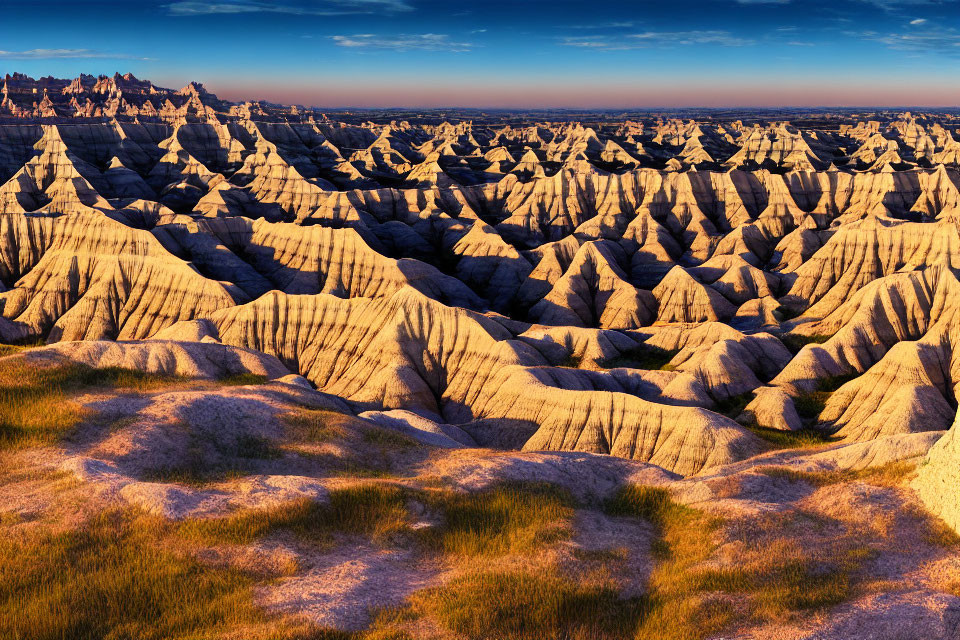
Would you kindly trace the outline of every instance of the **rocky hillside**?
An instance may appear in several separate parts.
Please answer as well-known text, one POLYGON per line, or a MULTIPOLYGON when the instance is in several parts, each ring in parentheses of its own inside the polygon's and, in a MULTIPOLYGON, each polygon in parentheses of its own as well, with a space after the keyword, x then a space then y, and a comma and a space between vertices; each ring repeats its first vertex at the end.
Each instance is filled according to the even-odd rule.
MULTIPOLYGON (((141 381, 141 399, 102 386, 72 399, 71 427, 87 425, 68 445, 33 432, 22 412, 0 421, 0 440, 23 457, 24 446, 60 446, 54 466, 122 504, 178 520, 306 498, 328 504, 331 477, 405 473, 402 504, 421 503, 428 526, 439 507, 424 497, 433 476, 473 491, 507 479, 561 484, 579 500, 610 500, 622 486, 655 486, 682 502, 741 518, 818 509, 852 531, 864 524, 836 505, 864 500, 885 514, 913 513, 905 531, 922 538, 921 504, 956 528, 960 506, 955 420, 960 367, 953 357, 960 296, 960 120, 946 113, 837 115, 828 129, 761 119, 684 121, 652 116, 620 122, 417 122, 341 120, 309 109, 223 102, 194 82, 176 93, 128 76, 36 80, 17 74, 5 78, 0 105, 0 341, 21 352, 0 360, 0 371, 48 371, 54 388, 65 371, 132 371, 162 379, 161 392, 141 381), (283 429, 291 413, 326 410, 340 426, 309 447, 283 429), (188 476, 206 468, 239 473, 241 484, 201 490, 188 476), (906 480, 890 490, 890 465, 917 465, 906 480), (857 496, 860 479, 877 477, 888 487, 857 496), (236 391, 218 379, 251 383, 236 391)), ((270 606, 350 629, 370 625, 369 615, 343 615, 342 594, 303 604, 288 589, 320 589, 314 582, 264 594, 270 606)), ((930 598, 948 598, 923 575, 901 605, 922 601, 930 633, 949 623, 930 598)), ((865 600, 831 617, 832 635, 799 637, 853 638, 851 626, 865 600)), ((419 575, 410 585, 444 585, 449 567, 419 575)), ((379 599, 357 596, 366 604, 399 605, 415 587, 379 599)), ((581 553, 591 545, 570 518, 564 526, 581 553)), ((588 512, 615 539, 618 521, 588 512)), ((935 557, 935 544, 903 562, 935 557)), ((751 625, 776 622, 754 611, 751 625)), ((407 564, 406 550, 383 562, 407 564)))

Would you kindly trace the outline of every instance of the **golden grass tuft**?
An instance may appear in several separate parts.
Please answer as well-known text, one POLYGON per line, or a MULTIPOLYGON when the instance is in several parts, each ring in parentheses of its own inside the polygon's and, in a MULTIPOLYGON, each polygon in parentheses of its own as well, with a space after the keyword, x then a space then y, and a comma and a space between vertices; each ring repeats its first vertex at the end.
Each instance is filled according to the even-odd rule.
POLYGON ((589 584, 551 569, 473 571, 443 586, 419 592, 411 598, 414 612, 431 616, 451 630, 472 639, 507 638, 519 640, 540 640, 550 638, 560 638, 572 640, 601 640, 631 637, 646 606, 644 598, 620 598, 616 585, 611 583, 589 584))
POLYGON ((396 476, 397 462, 419 445, 416 440, 402 433, 370 423, 354 416, 323 409, 301 408, 283 415, 287 443, 283 449, 308 458, 324 466, 330 475, 342 477, 386 478, 396 476))
POLYGON ((459 493, 448 491, 420 491, 391 484, 376 483, 332 490, 329 495, 329 503, 322 504, 306 498, 271 508, 246 510, 227 517, 184 521, 178 528, 179 534, 187 539, 212 544, 223 543, 248 544, 277 531, 289 531, 302 540, 324 543, 331 542, 333 534, 359 535, 375 542, 387 542, 399 534, 411 534, 415 516, 411 508, 415 504, 428 507, 439 520, 435 525, 420 530, 410 540, 429 550, 438 550, 448 555, 467 557, 536 551, 569 535, 569 521, 573 514, 572 499, 563 491, 550 486, 531 483, 508 483, 475 493, 459 493))
POLYGON ((330 491, 329 503, 322 504, 307 498, 296 500, 276 507, 246 510, 227 517, 183 521, 177 527, 178 534, 183 538, 208 544, 249 544, 269 534, 282 530, 289 531, 303 541, 330 544, 335 533, 363 536, 375 542, 385 541, 394 535, 408 530, 410 522, 407 506, 407 493, 404 489, 390 485, 374 485, 370 484, 330 491))
POLYGON ((694 511, 676 503, 672 500, 670 492, 665 488, 640 485, 628 485, 620 490, 612 497, 606 500, 604 504, 604 511, 609 515, 623 517, 633 517, 647 520, 657 526, 662 527, 670 521, 694 513, 694 511))
POLYGON ((573 515, 573 500, 567 492, 552 485, 514 482, 501 484, 476 493, 437 492, 427 495, 426 502, 440 513, 443 523, 424 532, 424 542, 429 546, 454 556, 477 556, 525 553, 542 549, 547 545, 566 538, 570 533, 569 523, 573 515))
POLYGON ((387 449, 407 449, 418 445, 417 440, 403 433, 387 428, 372 425, 363 430, 361 437, 363 443, 387 449))
POLYGON ((912 504, 907 507, 906 513, 921 524, 923 538, 928 544, 953 551, 960 550, 960 534, 952 528, 942 519, 916 504, 912 504))
POLYGON ((943 590, 947 593, 949 593, 957 597, 960 597, 960 580, 953 580, 943 585, 943 590))
POLYGON ((330 410, 300 409, 284 414, 282 417, 287 427, 287 434, 290 439, 307 444, 320 444, 349 437, 349 424, 356 419, 330 410))
POLYGON ((84 409, 70 400, 72 393, 87 387, 106 387, 144 391, 175 382, 177 378, 153 375, 119 368, 94 369, 88 366, 71 364, 51 367, 40 367, 29 365, 21 359, 0 363, 0 449, 14 449, 52 444, 79 424, 85 417, 84 409))
POLYGON ((678 354, 680 350, 667 350, 654 346, 641 343, 640 345, 602 363, 602 367, 608 369, 624 367, 647 370, 655 370, 672 371, 676 368, 668 363, 678 354))
POLYGON ((265 375, 249 373, 242 373, 225 376, 216 381, 221 384, 227 386, 261 385, 269 382, 269 378, 265 375))
POLYGON ((782 618, 798 611, 832 606, 845 600, 851 592, 852 574, 871 553, 869 549, 859 547, 838 551, 821 560, 792 540, 780 538, 769 543, 746 549, 736 565, 719 568, 708 568, 691 572, 688 579, 692 588, 699 591, 747 594, 751 596, 753 617, 763 620, 782 618))
POLYGON ((55 532, 44 529, 29 536, 0 535, 0 638, 42 640, 144 640, 233 638, 247 640, 411 640, 402 632, 355 633, 322 628, 308 622, 272 614, 255 605, 254 588, 278 576, 259 570, 254 571, 204 564, 194 556, 197 549, 176 532, 177 524, 128 508, 103 512, 84 523, 79 529, 55 532))
POLYGON ((6 344, 0 344, 0 357, 3 357, 16 354, 29 349, 44 346, 46 342, 41 338, 28 338, 28 339, 6 344))
POLYGON ((657 527, 659 534, 651 549, 658 561, 651 574, 648 587, 649 608, 638 626, 635 638, 639 640, 669 638, 679 640, 699 639, 723 628, 729 621, 731 613, 725 609, 718 609, 702 596, 704 591, 688 578, 698 565, 707 561, 715 548, 714 533, 722 522, 702 512, 674 502, 666 489, 634 485, 625 487, 606 503, 605 509, 610 515, 637 517, 648 520, 657 527))
MULTIPOLYGON (((804 347, 810 344, 823 344, 833 337, 832 335, 812 335, 790 334, 784 334, 779 337, 781 341, 794 356, 804 347)), ((783 309, 781 306, 778 310, 783 309)))
MULTIPOLYGON (((9 638, 92 640, 134 638, 147 640, 180 637, 210 637, 232 627, 267 621, 270 617, 253 606, 251 577, 235 569, 206 567, 191 558, 171 552, 157 544, 166 526, 159 520, 130 510, 105 512, 86 523, 82 529, 60 533, 45 533, 28 541, 5 536, 0 541, 0 637, 9 638)), ((276 624, 274 638, 294 638, 284 633, 282 624, 276 624)))
POLYGON ((735 619, 764 621, 790 617, 798 612, 830 606, 846 599, 851 592, 855 572, 870 553, 869 549, 841 544, 812 552, 799 546, 787 530, 772 521, 757 531, 730 532, 720 519, 673 501, 664 488, 628 485, 605 503, 605 512, 614 516, 643 518, 657 526, 659 537, 651 549, 658 561, 650 576, 647 605, 633 637, 637 640, 669 638, 679 640, 699 640, 721 631, 735 619), (741 533, 743 539, 735 540, 738 549, 735 564, 717 562, 718 538, 741 533))
POLYGON ((829 376, 818 380, 816 390, 799 394, 793 398, 795 408, 800 418, 810 423, 816 423, 832 394, 844 384, 860 376, 860 372, 835 376, 829 376))
POLYGON ((856 470, 847 469, 811 472, 798 470, 785 467, 758 467, 756 471, 771 477, 782 478, 795 482, 805 482, 816 487, 821 487, 844 482, 858 481, 878 486, 893 487, 900 486, 913 477, 916 469, 916 463, 905 461, 895 461, 884 465, 856 470))
POLYGON ((819 430, 807 428, 796 431, 785 431, 761 427, 755 424, 743 425, 753 433, 769 444, 771 449, 783 449, 817 447, 839 440, 819 430))
POLYGON ((960 535, 941 519, 928 514, 926 518, 926 526, 924 534, 925 540, 932 545, 955 550, 960 549, 960 535))

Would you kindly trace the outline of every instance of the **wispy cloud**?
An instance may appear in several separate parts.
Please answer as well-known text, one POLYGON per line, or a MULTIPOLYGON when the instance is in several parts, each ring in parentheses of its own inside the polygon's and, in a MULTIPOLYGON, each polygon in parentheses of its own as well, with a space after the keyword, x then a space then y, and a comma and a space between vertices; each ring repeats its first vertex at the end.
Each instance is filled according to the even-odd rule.
POLYGON ((956 0, 862 0, 862 1, 876 6, 888 11, 894 11, 903 7, 914 6, 935 5, 953 2, 956 0))
POLYGON ((685 45, 696 44, 715 44, 725 46, 741 46, 753 44, 753 40, 733 36, 730 32, 717 30, 694 30, 690 31, 656 32, 651 31, 627 36, 643 43, 650 43, 654 45, 673 44, 685 45))
POLYGON ((14 51, 0 50, 0 58, 13 59, 90 59, 94 58, 111 59, 151 60, 151 58, 142 57, 125 54, 106 52, 81 48, 39 48, 21 51, 14 51))
POLYGON ((927 22, 927 20, 922 18, 912 20, 908 23, 911 25, 921 25, 927 22))
POLYGON ((904 33, 882 33, 874 31, 846 32, 846 34, 868 40, 881 43, 894 50, 946 55, 953 57, 960 56, 960 30, 954 28, 932 27, 911 29, 904 33))
POLYGON ((330 36, 337 46, 359 49, 394 50, 398 51, 421 50, 451 51, 456 52, 468 51, 475 47, 474 43, 452 41, 448 34, 427 34, 401 34, 385 36, 373 34, 337 35, 330 36))
POLYGON ((712 45, 728 47, 746 46, 755 44, 754 40, 737 37, 727 31, 713 30, 692 30, 690 31, 666 31, 660 32, 650 31, 613 37, 597 36, 569 36, 561 39, 561 45, 599 50, 619 50, 665 48, 695 45, 712 45))
MULTIPOLYGON (((954 2, 957 0, 860 0, 863 2, 875 5, 884 9, 891 10, 901 7, 909 6, 935 5, 954 2)), ((734 0, 739 4, 747 5, 758 4, 776 4, 781 5, 790 3, 794 0, 734 0)))
POLYGON ((284 14, 325 16, 355 14, 365 14, 379 12, 404 12, 414 10, 405 0, 294 0, 274 2, 269 0, 223 0, 211 2, 192 0, 184 0, 164 5, 170 14, 176 16, 221 15, 255 13, 280 13, 284 14))
POLYGON ((611 21, 609 22, 592 23, 569 25, 567 28, 582 30, 605 30, 609 29, 613 30, 618 29, 630 29, 636 27, 637 23, 633 21, 611 21))

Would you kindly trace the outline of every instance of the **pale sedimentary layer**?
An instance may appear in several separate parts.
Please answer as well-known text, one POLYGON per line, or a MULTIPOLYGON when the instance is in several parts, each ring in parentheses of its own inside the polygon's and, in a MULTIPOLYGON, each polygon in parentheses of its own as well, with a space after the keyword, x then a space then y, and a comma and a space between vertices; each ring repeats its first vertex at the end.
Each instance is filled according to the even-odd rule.
POLYGON ((212 377, 230 374, 218 358, 236 358, 269 378, 281 374, 254 352, 393 425, 437 442, 611 453, 690 473, 750 456, 761 444, 734 421, 787 431, 814 427, 857 442, 946 428, 957 411, 953 352, 960 257, 960 181, 956 118, 948 114, 881 114, 828 129, 739 120, 699 122, 652 118, 627 122, 506 124, 489 115, 455 123, 337 121, 315 111, 254 103, 230 104, 194 83, 177 92, 120 75, 69 81, 7 77, 0 118, 0 339, 61 342, 79 361, 212 377))

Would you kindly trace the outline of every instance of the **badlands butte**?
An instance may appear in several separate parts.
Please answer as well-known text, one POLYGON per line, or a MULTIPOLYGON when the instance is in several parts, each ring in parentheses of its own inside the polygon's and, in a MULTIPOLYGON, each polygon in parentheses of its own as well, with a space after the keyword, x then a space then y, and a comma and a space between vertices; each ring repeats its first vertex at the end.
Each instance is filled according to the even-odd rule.
POLYGON ((754 638, 862 639, 960 638, 960 434, 955 424, 960 365, 960 114, 927 112, 815 111, 602 114, 474 112, 341 112, 219 99, 196 82, 172 91, 126 74, 63 80, 11 74, 0 92, 0 617, 0 638, 754 638))

